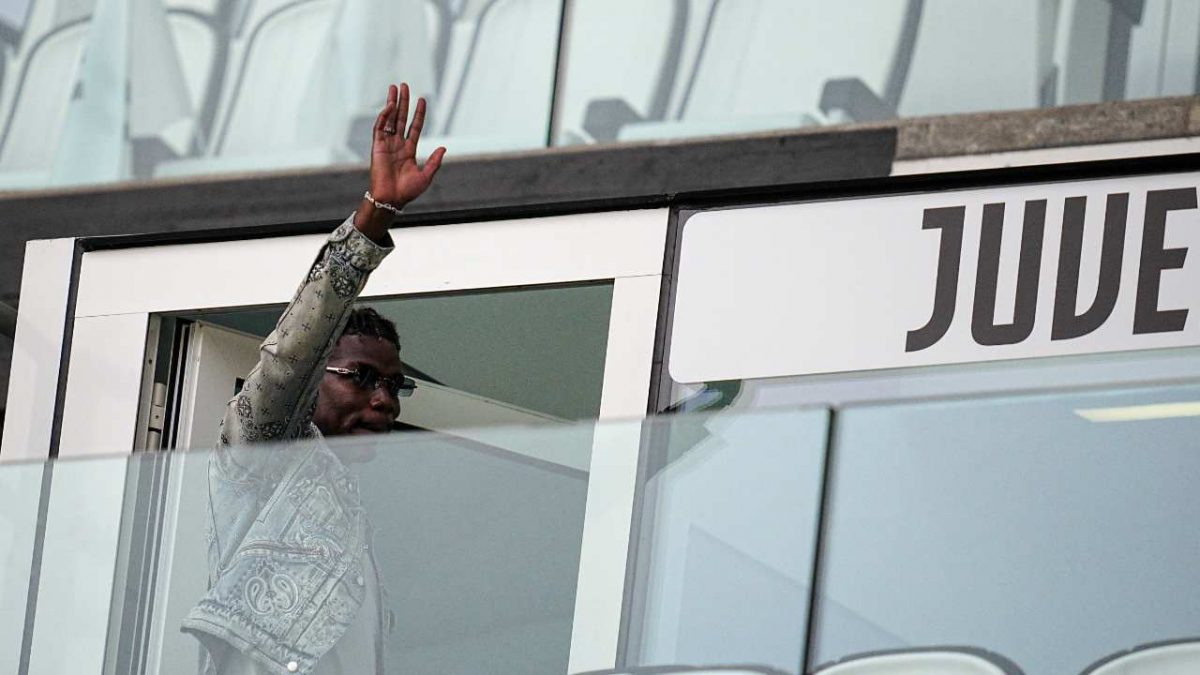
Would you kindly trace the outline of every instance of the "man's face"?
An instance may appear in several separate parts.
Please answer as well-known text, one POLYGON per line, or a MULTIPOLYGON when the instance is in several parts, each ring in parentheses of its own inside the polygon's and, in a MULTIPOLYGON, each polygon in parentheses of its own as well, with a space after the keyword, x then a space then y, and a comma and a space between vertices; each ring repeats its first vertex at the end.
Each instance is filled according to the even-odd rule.
MULTIPOLYGON (((325 436, 372 434, 387 432, 401 410, 398 400, 383 386, 368 390, 358 385, 353 377, 326 372, 319 387, 318 401, 313 421, 325 436)), ((328 366, 350 369, 371 368, 384 377, 402 377, 402 367, 397 350, 392 344, 382 339, 358 335, 348 335, 339 339, 330 355, 328 366)))

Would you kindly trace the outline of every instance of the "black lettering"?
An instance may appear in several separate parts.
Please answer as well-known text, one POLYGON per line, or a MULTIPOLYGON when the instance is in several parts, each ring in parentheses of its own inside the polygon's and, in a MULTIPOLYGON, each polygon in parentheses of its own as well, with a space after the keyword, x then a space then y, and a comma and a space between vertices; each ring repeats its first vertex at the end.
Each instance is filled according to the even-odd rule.
POLYGON ((1116 305, 1120 284, 1129 200, 1128 192, 1108 195, 1107 201, 1096 296, 1091 306, 1081 314, 1075 314, 1078 298, 1086 206, 1086 197, 1071 197, 1065 201, 1051 339, 1058 340, 1077 338, 1095 331, 1110 317, 1116 305))
POLYGON ((1020 343, 1031 334, 1035 319, 1047 200, 1026 201, 1015 297, 1014 320, 1008 324, 995 324, 995 310, 1005 207, 1003 203, 986 204, 984 207, 972 322, 972 336, 979 345, 992 346, 1020 343))
POLYGON ((1197 209, 1197 196, 1195 187, 1178 189, 1149 191, 1147 197, 1133 330, 1133 334, 1139 334, 1184 331, 1188 309, 1162 310, 1158 309, 1161 277, 1163 270, 1183 268, 1187 253, 1187 248, 1164 249, 1167 214, 1171 211, 1197 209))
POLYGON ((906 352, 920 351, 938 342, 947 332, 952 322, 955 308, 961 257, 965 216, 965 206, 925 209, 922 230, 942 229, 935 283, 933 310, 930 320, 923 327, 908 332, 906 338, 906 352))

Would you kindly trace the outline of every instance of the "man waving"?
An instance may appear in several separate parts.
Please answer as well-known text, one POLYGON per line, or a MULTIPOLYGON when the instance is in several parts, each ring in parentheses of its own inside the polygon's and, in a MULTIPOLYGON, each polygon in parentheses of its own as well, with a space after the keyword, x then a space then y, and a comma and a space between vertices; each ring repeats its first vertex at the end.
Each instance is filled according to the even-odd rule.
POLYGON ((205 675, 266 675, 304 673, 330 675, 382 673, 389 613, 370 545, 370 525, 361 506, 356 481, 345 465, 363 459, 350 448, 335 453, 321 439, 332 435, 386 433, 400 412, 400 398, 412 391, 402 373, 396 327, 372 310, 352 308, 369 275, 393 249, 388 229, 400 209, 426 191, 440 167, 446 148, 437 148, 422 168, 417 161, 417 148, 426 113, 426 102, 419 98, 409 127, 409 88, 389 86, 387 101, 373 128, 369 187, 356 211, 331 234, 274 330, 261 345, 260 359, 226 409, 218 446, 210 462, 208 543, 209 590, 184 621, 182 629, 198 637, 205 650, 205 675), (309 440, 291 451, 254 448, 252 443, 309 440))

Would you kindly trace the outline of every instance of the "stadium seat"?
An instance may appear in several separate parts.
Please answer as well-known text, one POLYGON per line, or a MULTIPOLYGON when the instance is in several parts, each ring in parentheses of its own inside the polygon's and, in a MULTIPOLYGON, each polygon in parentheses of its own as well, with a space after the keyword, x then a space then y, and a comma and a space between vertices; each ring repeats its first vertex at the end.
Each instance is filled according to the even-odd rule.
MULTIPOLYGON (((679 127, 674 133, 667 132, 658 120, 646 121, 660 126, 652 134, 678 136, 724 133, 731 127, 745 132, 802 126, 815 123, 837 108, 835 120, 893 117, 895 104, 886 100, 897 91, 894 82, 903 82, 906 18, 920 9, 921 1, 888 0, 848 3, 784 0, 691 0, 679 72, 675 78, 664 117, 679 127), (869 92, 869 99, 883 104, 868 109, 854 105, 858 99, 842 99, 837 106, 825 105, 827 83, 853 80, 853 90, 869 92)), ((618 134, 623 140, 651 136, 634 123, 618 134)))
POLYGON ((129 177, 131 148, 155 146, 175 155, 190 148, 193 131, 191 106, 160 0, 100 0, 93 5, 35 2, 5 87, 2 106, 6 112, 0 146, 0 187, 11 188, 102 182, 129 177))
POLYGON ((851 656, 818 667, 812 675, 1023 675, 1021 669, 1011 661, 997 654, 978 649, 961 647, 937 647, 893 650, 851 656))
POLYGON ((546 144, 549 122, 550 91, 554 78, 561 2, 557 0, 466 0, 462 11, 454 18, 438 100, 439 119, 433 121, 430 149, 437 143, 446 144, 453 150, 457 141, 459 153, 468 148, 508 149, 540 147, 546 144))
POLYGON ((1163 0, 1142 0, 1136 3, 1124 0, 1115 11, 1123 11, 1130 15, 1132 24, 1128 42, 1128 69, 1119 98, 1132 99, 1197 94, 1197 70, 1200 57, 1200 3, 1163 0))
MULTIPOLYGON (((207 154, 211 157, 281 155, 295 150, 300 143, 299 116, 293 112, 299 110, 313 74, 319 50, 314 47, 323 43, 330 29, 336 0, 255 1, 245 22, 232 37, 229 61, 217 117, 207 154), (282 110, 293 114, 276 114, 282 110)), ((190 160, 192 172, 200 171, 209 158, 190 160)))
POLYGON ((566 56, 569 72, 562 84, 563 90, 560 96, 560 144, 613 141, 625 124, 644 120, 663 121, 680 64, 683 43, 691 14, 691 0, 673 0, 647 3, 643 0, 577 0, 572 7, 573 25, 586 27, 572 32, 566 56), (612 44, 621 44, 621 49, 611 49, 612 44))
POLYGON ((0 131, 0 189, 43 186, 48 183, 58 144, 58 140, 66 121, 68 105, 78 77, 83 51, 88 35, 92 8, 90 4, 60 3, 53 0, 37 0, 32 4, 17 51, 8 63, 0 105, 3 115, 0 131))
POLYGON ((1051 103, 1054 78, 1054 47, 1057 25, 1055 18, 1056 0, 972 0, 925 0, 911 64, 898 108, 901 117, 1036 108, 1051 103))
POLYGON ((1200 672, 1200 638, 1174 641, 1153 643, 1117 653, 1101 659, 1084 670, 1081 675, 1194 675, 1200 672))
POLYGON ((1097 3, 1092 0, 1061 0, 1058 24, 1056 31, 1054 60, 1057 73, 1056 90, 1053 103, 1060 104, 1088 103, 1103 100, 1106 76, 1113 5, 1109 2, 1097 3))
POLYGON ((702 665, 698 667, 694 665, 638 665, 630 668, 619 668, 612 670, 589 670, 585 673, 577 673, 574 675, 786 675, 784 671, 761 667, 761 665, 702 665))
POLYGON ((228 62, 211 137, 202 156, 164 163, 154 170, 155 176, 175 176, 234 171, 252 171, 358 162, 365 158, 366 147, 351 148, 352 134, 363 120, 370 125, 382 104, 384 90, 401 72, 417 95, 429 94, 434 86, 431 48, 427 33, 432 15, 425 0, 250 0, 230 42, 228 62), (420 17, 420 22, 407 21, 410 16, 420 17))
POLYGON ((166 18, 179 58, 189 97, 195 110, 199 110, 208 95, 210 85, 213 81, 215 59, 218 49, 224 48, 225 44, 214 27, 212 16, 181 7, 172 7, 168 4, 166 18))

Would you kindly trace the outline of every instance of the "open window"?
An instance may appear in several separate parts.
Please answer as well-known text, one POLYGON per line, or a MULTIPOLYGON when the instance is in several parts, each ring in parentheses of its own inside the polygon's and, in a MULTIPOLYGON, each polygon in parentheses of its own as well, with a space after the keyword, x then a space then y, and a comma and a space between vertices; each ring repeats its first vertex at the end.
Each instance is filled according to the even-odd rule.
MULTIPOLYGON (((417 435, 362 477, 364 505, 374 498, 392 513, 404 513, 402 501, 423 493, 421 505, 440 518, 435 525, 394 517, 382 542, 422 542, 421 557, 398 548, 394 558, 431 571, 485 578, 464 564, 486 564, 488 583, 482 587, 426 580, 396 592, 409 609, 436 613, 437 631, 406 630, 406 656, 416 669, 435 641, 448 633, 504 642, 536 632, 549 669, 562 672, 577 649, 598 634, 574 600, 598 595, 585 589, 590 556, 624 557, 627 541, 620 531, 585 527, 585 520, 608 513, 591 505, 633 493, 641 419, 647 411, 667 223, 666 210, 641 210, 395 229, 395 251, 373 274, 359 301, 397 322, 406 372, 418 382, 415 394, 404 401, 398 427, 445 433, 417 435), (486 555, 487 547, 511 551, 511 537, 525 537, 531 544, 509 558, 486 555), (601 433, 579 419, 635 418, 601 433), (593 478, 592 459, 599 457, 603 473, 593 478), (538 434, 494 430, 539 427, 538 434), (604 542, 584 542, 584 532, 595 532, 604 542)), ((88 569, 77 582, 112 590, 110 604, 71 611, 92 635, 108 633, 108 652, 97 651, 95 669, 104 672, 187 672, 196 666, 196 640, 178 632, 179 621, 205 587, 203 526, 207 460, 224 406, 255 361, 262 338, 270 331, 326 238, 320 234, 162 244, 89 242, 77 263, 73 295, 57 445, 59 457, 138 453, 123 475, 124 493, 90 507, 109 530, 92 532, 116 550, 114 567, 88 569)), ((471 671, 470 657, 502 651, 460 645, 452 655, 471 671)), ((27 382, 31 400, 52 394, 27 382)), ((48 605, 38 617, 56 615, 48 605)))

